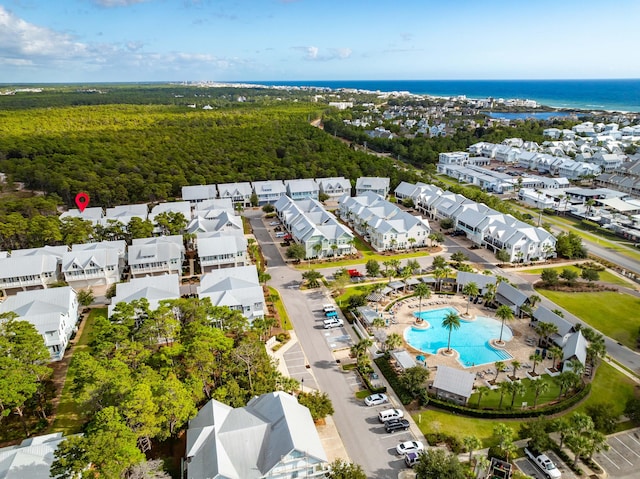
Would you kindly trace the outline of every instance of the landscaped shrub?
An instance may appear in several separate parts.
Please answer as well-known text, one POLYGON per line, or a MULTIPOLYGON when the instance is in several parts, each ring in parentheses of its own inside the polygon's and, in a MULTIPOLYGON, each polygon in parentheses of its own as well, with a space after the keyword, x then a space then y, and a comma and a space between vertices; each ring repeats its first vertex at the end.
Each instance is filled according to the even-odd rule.
POLYGON ((583 471, 580 467, 576 465, 574 467, 574 462, 564 450, 560 449, 559 445, 554 441, 552 441, 551 449, 560 457, 565 464, 569 466, 572 471, 578 476, 583 476, 583 471))
POLYGON ((385 393, 388 389, 384 386, 378 387, 374 387, 370 381, 370 380, 367 374, 363 374, 359 369, 356 369, 367 389, 372 393, 385 393))
POLYGON ((401 384, 395 371, 391 365, 387 356, 386 355, 374 360, 377 365, 384 376, 399 398, 403 405, 410 404, 413 398, 410 393, 401 384))

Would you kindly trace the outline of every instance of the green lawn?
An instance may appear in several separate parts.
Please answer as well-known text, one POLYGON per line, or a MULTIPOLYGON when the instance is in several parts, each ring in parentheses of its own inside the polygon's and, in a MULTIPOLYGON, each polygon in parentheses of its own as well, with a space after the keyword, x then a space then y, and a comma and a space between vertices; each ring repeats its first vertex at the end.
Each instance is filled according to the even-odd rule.
POLYGON ((577 411, 584 412, 589 405, 600 403, 606 403, 610 404, 615 414, 621 415, 628 399, 634 396, 635 382, 606 362, 601 362, 597 370, 595 379, 592 383, 592 388, 589 397, 577 407, 577 411))
POLYGON ((278 292, 275 288, 269 287, 269 291, 271 295, 277 296, 277 300, 274 302, 274 306, 275 306, 282 323, 282 328, 286 330, 292 330, 293 328, 284 305, 281 300, 278 292))
MULTIPOLYGON (((614 274, 607 270, 599 272, 600 281, 622 286, 633 287, 633 283, 622 278, 614 274)), ((519 270, 518 273, 525 274, 531 274, 540 275, 544 269, 552 269, 556 271, 560 274, 563 269, 569 269, 576 272, 579 276, 583 270, 573 265, 569 265, 567 266, 563 266, 547 268, 536 268, 519 270)))
MULTIPOLYGON (((68 371, 54 423, 50 432, 63 432, 65 436, 81 432, 83 424, 83 420, 79 404, 75 402, 71 392, 71 388, 73 379, 72 374, 68 371)), ((74 347, 74 353, 88 349, 88 345, 90 341, 93 328, 96 318, 107 316, 107 308, 101 308, 99 309, 93 309, 85 320, 82 333, 74 347)), ((70 362, 73 363, 73 357, 70 362)))
MULTIPOLYGON (((538 381, 543 381, 549 383, 549 388, 547 392, 539 395, 537 403, 538 406, 549 402, 557 400, 559 392, 559 387, 555 380, 548 375, 544 374, 538 381)), ((530 406, 533 406, 535 397, 534 391, 532 387, 534 382, 527 378, 525 378, 520 381, 527 387, 527 391, 524 396, 516 396, 514 404, 514 408, 519 409, 524 401, 530 406)), ((497 390, 493 390, 482 396, 480 403, 481 408, 497 409, 500 402, 500 392, 497 390)), ((511 405, 511 395, 505 394, 502 404, 502 409, 505 409, 511 405)), ((477 394, 472 394, 468 404, 474 407, 478 404, 478 398, 477 394)), ((544 366, 537 365, 536 369, 537 373, 544 369, 544 366)), ((501 373, 499 377, 504 378, 505 373, 501 373)))
MULTIPOLYGON (((485 419, 471 418, 435 410, 425 410, 412 415, 423 434, 440 432, 455 436, 461 439, 468 435, 474 435, 481 439, 484 448, 496 444, 493 434, 493 428, 496 423, 503 422, 514 429, 517 433, 526 420, 492 419, 485 419)), ((596 371, 596 376, 592 382, 589 396, 576 408, 565 412, 565 416, 576 411, 584 412, 590 404, 603 403, 611 404, 616 414, 622 414, 627 400, 634 395, 635 383, 608 363, 602 362, 596 371)), ((549 400, 555 400, 558 392, 557 386, 552 385, 549 392, 539 398, 539 403, 549 400)), ((481 405, 490 406, 495 398, 489 399, 490 393, 482 397, 481 405)), ((477 402, 477 396, 473 395, 468 404, 474 406, 477 402)), ((515 405, 519 405, 521 400, 529 399, 525 397, 516 399, 515 405)), ((503 403, 510 404, 510 397, 505 396, 503 403)), ((629 423, 621 423, 621 429, 626 429, 629 423)), ((547 376, 543 376, 543 380, 553 380, 547 376)), ((528 402, 531 406, 534 400, 531 398, 528 402)), ((499 394, 497 394, 496 406, 499 399, 499 394)))
POLYGON ((461 439, 469 435, 473 435, 477 437, 481 440, 484 448, 497 444, 497 440, 493 436, 493 428, 499 422, 503 422, 514 429, 517 434, 523 421, 517 420, 493 420, 472 418, 456 415, 450 413, 432 410, 425 410, 416 414, 411 415, 423 434, 427 434, 440 432, 449 435, 455 436, 461 439))
POLYGON ((633 349, 635 348, 640 322, 638 315, 638 309, 640 305, 640 298, 617 292, 596 292, 578 293, 574 292, 568 293, 539 289, 537 292, 573 314, 595 329, 633 349))

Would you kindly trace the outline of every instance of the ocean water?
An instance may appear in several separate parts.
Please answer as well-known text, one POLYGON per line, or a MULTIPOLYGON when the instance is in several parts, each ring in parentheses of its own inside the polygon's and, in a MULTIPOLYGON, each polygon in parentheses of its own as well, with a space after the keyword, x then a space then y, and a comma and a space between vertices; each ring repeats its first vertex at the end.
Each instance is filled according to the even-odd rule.
POLYGON ((479 98, 530 99, 551 107, 586 110, 606 110, 640 112, 640 79, 616 79, 612 80, 396 80, 376 81, 372 80, 354 81, 258 81, 253 83, 268 85, 299 86, 312 86, 332 88, 347 88, 386 92, 395 91, 406 91, 416 94, 426 94, 436 96, 450 96, 465 95, 469 98, 479 98))

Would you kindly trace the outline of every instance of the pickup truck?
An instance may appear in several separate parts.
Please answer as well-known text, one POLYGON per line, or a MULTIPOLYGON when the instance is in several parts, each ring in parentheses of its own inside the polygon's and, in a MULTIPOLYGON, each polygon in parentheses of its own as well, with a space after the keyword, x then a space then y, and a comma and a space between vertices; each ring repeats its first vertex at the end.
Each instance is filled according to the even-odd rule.
POLYGON ((544 454, 538 454, 532 451, 527 448, 524 448, 524 452, 528 457, 542 472, 548 479, 558 479, 562 476, 560 472, 550 458, 544 454))

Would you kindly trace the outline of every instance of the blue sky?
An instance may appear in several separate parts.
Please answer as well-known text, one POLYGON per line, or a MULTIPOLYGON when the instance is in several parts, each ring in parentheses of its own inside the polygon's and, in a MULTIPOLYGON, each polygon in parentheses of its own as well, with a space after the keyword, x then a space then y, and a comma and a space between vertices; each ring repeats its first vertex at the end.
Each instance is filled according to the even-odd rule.
POLYGON ((640 64, 635 57, 640 43, 640 2, 636 0, 597 1, 591 0, 439 0, 367 0, 0 0, 0 82, 197 81, 447 79, 640 78, 640 64))

